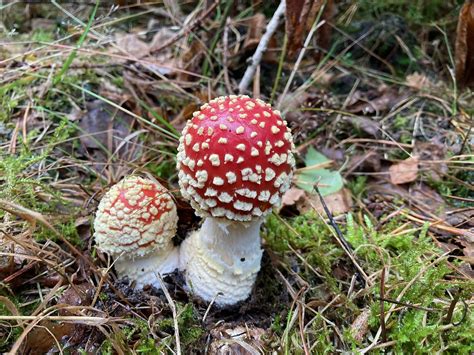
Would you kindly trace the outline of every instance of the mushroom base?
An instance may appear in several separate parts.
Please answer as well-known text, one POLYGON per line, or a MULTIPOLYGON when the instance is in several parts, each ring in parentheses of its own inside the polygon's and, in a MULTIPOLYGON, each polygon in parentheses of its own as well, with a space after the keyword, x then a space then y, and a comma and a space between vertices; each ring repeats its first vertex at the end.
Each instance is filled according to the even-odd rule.
POLYGON ((140 257, 131 258, 125 255, 118 257, 114 265, 117 272, 118 277, 123 277, 127 276, 131 281, 136 281, 136 286, 139 288, 143 288, 144 286, 149 284, 160 289, 161 285, 157 275, 163 275, 174 272, 179 266, 179 250, 170 243, 169 247, 158 252, 153 252, 144 256, 140 257))
POLYGON ((181 245, 180 256, 180 266, 185 272, 187 286, 190 292, 208 302, 215 300, 215 304, 222 306, 229 306, 246 299, 250 294, 260 268, 262 254, 259 231, 262 219, 248 223, 233 222, 229 223, 209 216, 203 223, 201 230, 193 232, 181 245))

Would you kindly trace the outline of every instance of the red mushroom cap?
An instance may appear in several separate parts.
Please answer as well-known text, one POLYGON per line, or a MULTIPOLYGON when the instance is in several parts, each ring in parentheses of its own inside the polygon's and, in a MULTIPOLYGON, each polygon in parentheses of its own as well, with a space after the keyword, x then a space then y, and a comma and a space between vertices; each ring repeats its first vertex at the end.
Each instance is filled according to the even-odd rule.
POLYGON ((200 111, 195 112, 183 130, 177 155, 179 174, 179 180, 182 196, 190 200, 197 214, 202 216, 225 217, 232 220, 248 221, 269 213, 273 207, 279 204, 283 193, 289 188, 295 163, 292 151, 294 147, 291 134, 280 114, 269 105, 258 99, 252 99, 247 96, 229 96, 214 99, 202 106, 200 111))
POLYGON ((177 215, 175 203, 167 190, 161 184, 136 176, 129 176, 112 187, 104 196, 100 202, 94 223, 95 232, 94 236, 99 249, 116 256, 126 251, 125 256, 141 256, 153 251, 164 248, 169 245, 170 240, 175 235, 177 223, 177 215))

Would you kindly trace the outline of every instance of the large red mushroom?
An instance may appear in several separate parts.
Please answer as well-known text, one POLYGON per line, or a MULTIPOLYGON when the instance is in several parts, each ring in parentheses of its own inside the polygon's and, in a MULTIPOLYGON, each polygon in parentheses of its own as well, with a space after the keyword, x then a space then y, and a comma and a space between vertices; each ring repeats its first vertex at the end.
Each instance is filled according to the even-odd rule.
POLYGON ((172 239, 176 233, 177 221, 176 206, 169 192, 159 183, 136 176, 129 176, 113 186, 103 197, 100 202, 94 223, 95 232, 94 236, 97 247, 115 258, 115 268, 119 277, 128 276, 130 280, 135 281, 139 287, 150 284, 160 288, 160 282, 156 274, 165 274, 173 272, 179 265, 179 253, 172 243, 172 239))
POLYGON ((249 296, 259 270, 262 254, 259 232, 264 216, 271 212, 273 207, 280 204, 282 194, 290 187, 295 162, 292 151, 294 147, 291 133, 280 113, 261 100, 241 95, 215 98, 195 112, 183 130, 177 157, 181 192, 184 198, 188 199, 198 215, 206 218, 200 230, 191 234, 182 244, 180 254, 181 268, 185 270, 188 287, 196 295, 207 301, 215 300, 217 305, 231 305, 249 296))

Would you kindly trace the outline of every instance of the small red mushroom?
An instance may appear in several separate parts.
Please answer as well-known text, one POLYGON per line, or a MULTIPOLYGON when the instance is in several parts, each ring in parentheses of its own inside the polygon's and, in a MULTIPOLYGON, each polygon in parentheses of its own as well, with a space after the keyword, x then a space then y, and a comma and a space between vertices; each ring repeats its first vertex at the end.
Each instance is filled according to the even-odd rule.
POLYGON ((271 212, 272 208, 280 204, 282 195, 290 186, 295 163, 292 151, 294 147, 291 133, 280 113, 261 100, 242 96, 218 97, 202 106, 200 111, 195 112, 183 130, 177 157, 181 192, 184 198, 188 199, 198 215, 206 218, 200 231, 193 234, 181 246, 181 268, 185 269, 188 286, 198 296, 210 302, 217 294, 216 304, 230 305, 248 297, 260 267, 262 252, 260 245, 259 228, 265 215, 271 212))
POLYGON ((136 176, 129 176, 113 186, 104 196, 100 202, 94 223, 94 237, 98 248, 116 258, 115 267, 119 277, 127 276, 132 280, 136 281, 138 286, 142 287, 146 284, 151 284, 159 288, 160 284, 155 273, 164 274, 172 272, 178 267, 178 250, 173 246, 172 239, 176 233, 177 221, 177 215, 175 203, 169 193, 163 186, 156 182, 136 176))

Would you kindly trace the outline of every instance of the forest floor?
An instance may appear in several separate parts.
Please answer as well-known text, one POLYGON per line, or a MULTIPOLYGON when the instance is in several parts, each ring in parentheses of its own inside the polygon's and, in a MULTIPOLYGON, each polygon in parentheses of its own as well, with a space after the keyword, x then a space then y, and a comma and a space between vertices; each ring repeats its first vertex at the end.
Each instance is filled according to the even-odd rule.
POLYGON ((218 2, 170 2, 119 6, 58 2, 48 4, 0 3, 0 351, 18 353, 172 353, 251 354, 260 353, 311 354, 345 352, 472 353, 474 341, 474 185, 473 92, 460 87, 454 78, 454 45, 460 1, 435 1, 424 7, 408 1, 343 1, 320 9, 316 6, 304 19, 296 8, 287 8, 287 26, 282 19, 245 94, 271 102, 285 117, 295 138, 297 165, 294 187, 284 196, 284 206, 268 217, 262 229, 264 255, 262 269, 250 298, 230 309, 219 309, 191 297, 183 290, 183 276, 177 272, 164 278, 170 297, 151 287, 140 290, 117 278, 107 256, 96 249, 92 236, 94 215, 101 197, 112 185, 131 173, 157 178, 177 198, 179 218, 178 244, 201 222, 178 191, 175 155, 180 132, 193 111, 213 97, 238 93, 238 87, 268 23, 278 6, 272 2, 226 0, 218 2), (334 217, 328 216, 314 190, 316 184, 334 217))

